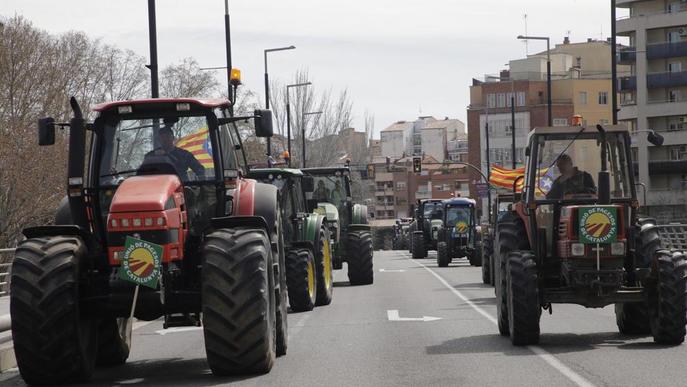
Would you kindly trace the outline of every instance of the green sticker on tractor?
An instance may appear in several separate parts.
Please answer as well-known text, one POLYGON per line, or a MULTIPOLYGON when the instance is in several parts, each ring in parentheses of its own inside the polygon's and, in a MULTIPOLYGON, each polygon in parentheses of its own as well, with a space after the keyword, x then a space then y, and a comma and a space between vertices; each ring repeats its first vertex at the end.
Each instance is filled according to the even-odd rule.
POLYGON ((134 283, 138 285, 146 286, 152 288, 156 288, 161 274, 161 266, 163 250, 162 246, 132 237, 127 236, 124 248, 121 265, 118 273, 120 278, 134 283))
POLYGON ((585 207, 579 209, 578 214, 579 236, 580 242, 587 244, 594 244, 611 243, 615 242, 617 238, 618 228, 617 209, 613 207, 585 207))

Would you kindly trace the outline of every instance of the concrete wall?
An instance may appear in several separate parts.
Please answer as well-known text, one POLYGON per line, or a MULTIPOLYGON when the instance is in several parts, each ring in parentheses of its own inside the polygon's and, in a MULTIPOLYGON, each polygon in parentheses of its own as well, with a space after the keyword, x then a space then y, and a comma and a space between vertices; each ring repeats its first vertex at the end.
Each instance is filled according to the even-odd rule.
POLYGON ((447 145, 446 130, 443 128, 426 128, 421 130, 422 148, 423 151, 426 156, 430 156, 441 162, 445 161, 447 145))
POLYGON ((380 135, 381 145, 381 155, 386 157, 399 158, 402 156, 406 149, 406 140, 403 131, 382 131, 380 135))

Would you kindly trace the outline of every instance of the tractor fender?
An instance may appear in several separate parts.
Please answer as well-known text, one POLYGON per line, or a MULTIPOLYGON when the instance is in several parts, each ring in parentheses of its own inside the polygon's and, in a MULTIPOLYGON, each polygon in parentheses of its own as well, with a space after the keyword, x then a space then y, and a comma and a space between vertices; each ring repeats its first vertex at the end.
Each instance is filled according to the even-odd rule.
POLYGON ((244 227, 258 229, 268 230, 268 225, 264 218, 259 216, 228 216, 226 217, 217 217, 211 219, 211 225, 216 229, 229 229, 239 227, 244 227))
POLYGON ((22 234, 28 239, 41 237, 58 236, 77 236, 82 238, 86 242, 90 241, 92 235, 77 225, 49 225, 47 226, 43 226, 29 227, 22 230, 22 234))
POLYGON ((70 209, 68 197, 66 194, 61 200, 59 204, 55 215, 54 224, 57 225, 72 225, 74 224, 70 209))
POLYGON ((319 238, 320 234, 319 231, 322 225, 326 219, 322 214, 312 213, 307 215, 305 219, 303 230, 303 235, 301 236, 301 240, 308 241, 312 242, 315 246, 319 246, 319 238))
POLYGON ((534 246, 534 241, 531 234, 531 230, 529 226, 527 226, 529 224, 527 220, 528 215, 526 210, 524 201, 519 201, 513 205, 516 215, 524 222, 522 223, 526 225, 525 229, 527 234, 528 241, 530 246, 534 246))
POLYGON ((367 214, 367 207, 366 205, 358 204, 354 204, 353 207, 352 215, 352 219, 351 223, 354 224, 366 224, 368 223, 367 214))
MULTIPOLYGON (((244 179, 235 193, 234 199, 235 201, 234 217, 255 217, 262 218, 263 222, 260 228, 266 229, 270 235, 275 235, 278 227, 277 222, 277 216, 279 209, 279 193, 277 188, 270 184, 263 184, 251 179, 244 179)), ((213 226, 215 223, 215 219, 233 218, 231 217, 213 218, 213 226)), ((248 225, 242 219, 243 225, 248 225)), ((257 227, 258 223, 251 224, 257 227)), ((229 224, 222 221, 223 225, 229 224)))
POLYGON ((349 225, 348 226, 348 231, 369 231, 371 230, 371 226, 368 224, 351 224, 349 225))

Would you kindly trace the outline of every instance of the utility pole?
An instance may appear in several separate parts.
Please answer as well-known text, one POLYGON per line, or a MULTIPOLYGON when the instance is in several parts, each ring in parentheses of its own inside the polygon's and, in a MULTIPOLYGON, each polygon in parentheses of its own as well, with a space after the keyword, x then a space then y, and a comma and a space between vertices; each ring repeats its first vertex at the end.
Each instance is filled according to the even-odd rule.
POLYGON ((611 66, 612 88, 611 92, 612 108, 612 121, 615 126, 618 122, 618 107, 617 92, 618 88, 617 79, 617 48, 616 25, 616 0, 611 0, 611 66))
POLYGON ((233 117, 234 111, 234 102, 235 104, 232 88, 231 82, 232 60, 231 44, 230 27, 230 21, 228 0, 225 0, 225 14, 224 16, 225 32, 226 56, 227 68, 228 96, 230 103, 230 112, 233 117))
POLYGON ((149 31, 150 64, 145 66, 151 70, 151 98, 159 98, 158 64, 157 55, 156 19, 155 0, 148 0, 149 31))
POLYGON ((516 137, 515 130, 516 132, 515 121, 515 99, 513 95, 511 97, 511 121, 512 143, 512 169, 516 170, 516 137))

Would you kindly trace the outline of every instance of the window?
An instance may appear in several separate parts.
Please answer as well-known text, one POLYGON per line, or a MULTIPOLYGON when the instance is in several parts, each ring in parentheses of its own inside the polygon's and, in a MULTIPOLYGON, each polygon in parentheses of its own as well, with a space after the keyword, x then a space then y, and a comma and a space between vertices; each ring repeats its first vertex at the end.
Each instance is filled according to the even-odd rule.
POLYGON ((497 96, 497 107, 501 108, 506 106, 506 95, 503 93, 499 93, 497 96))
POLYGON ((676 161, 683 160, 687 159, 687 146, 683 145, 679 146, 673 146, 669 148, 670 156, 670 160, 672 161, 676 161))
POLYGON ((525 106, 526 104, 526 96, 525 92, 517 92, 517 106, 525 106))
POLYGON ((681 100, 681 95, 680 90, 674 89, 670 90, 669 91, 669 102, 677 102, 681 100))
POLYGON ((487 97, 487 106, 490 108, 495 108, 496 106, 496 95, 494 94, 488 94, 487 97))
POLYGON ((398 181, 400 182, 396 182, 396 190, 398 191, 402 191, 406 189, 406 182, 404 181, 398 181))
POLYGON ((680 62, 672 62, 668 63, 668 72, 672 73, 681 72, 682 70, 682 63, 680 62))
POLYGON ((638 160, 638 148, 631 148, 631 151, 632 159, 635 162, 639 161, 638 160))
POLYGON ((554 118, 553 121, 553 126, 568 126, 568 120, 565 118, 554 118))
POLYGON ((678 31, 669 31, 667 35, 667 41, 670 43, 676 43, 681 41, 681 39, 680 35, 678 31))
POLYGON ((506 105, 507 107, 511 107, 511 102, 514 97, 514 93, 507 93, 506 100, 506 105))
POLYGON ((579 104, 584 105, 588 104, 587 103, 587 92, 585 91, 583 91, 579 93, 579 104))
POLYGON ((609 120, 605 119, 600 119, 599 122, 599 124, 603 125, 607 125, 609 124, 609 120))
POLYGON ((673 13, 680 12, 681 8, 681 6, 680 2, 672 2, 667 5, 667 12, 669 13, 673 13))
POLYGON ((601 105, 607 105, 608 103, 608 92, 604 91, 603 92, 599 92, 599 94, 598 103, 601 105))

